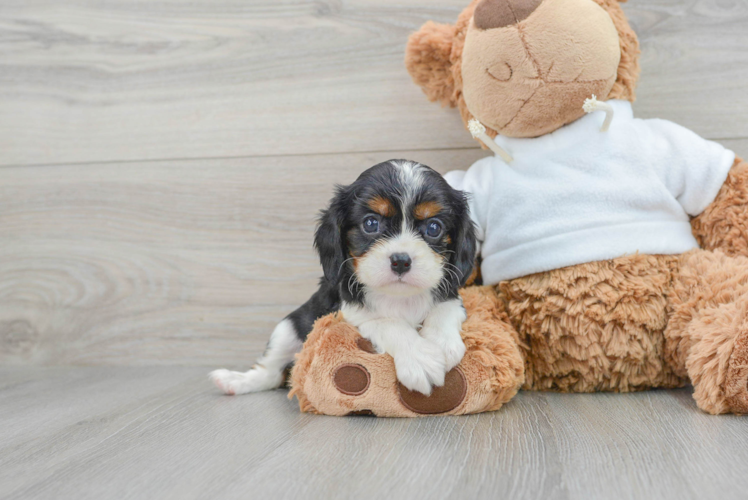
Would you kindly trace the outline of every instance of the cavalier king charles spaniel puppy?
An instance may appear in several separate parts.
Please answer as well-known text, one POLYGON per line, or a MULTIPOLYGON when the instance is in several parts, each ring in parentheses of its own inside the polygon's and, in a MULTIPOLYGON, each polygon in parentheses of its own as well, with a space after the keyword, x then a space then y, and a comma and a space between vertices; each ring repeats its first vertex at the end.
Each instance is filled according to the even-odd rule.
POLYGON ((318 318, 339 310, 347 322, 358 328, 361 335, 371 341, 377 351, 393 357, 399 381, 408 389, 429 395, 433 386, 443 386, 445 374, 460 362, 466 350, 460 334, 466 315, 458 290, 472 273, 476 251, 476 238, 465 194, 450 187, 441 175, 425 165, 405 160, 392 160, 370 167, 350 186, 338 186, 328 208, 322 211, 314 241, 324 273, 318 289, 307 302, 290 314, 276 326, 263 355, 248 372, 232 372, 224 369, 213 371, 209 377, 226 394, 241 394, 277 388, 284 383, 285 373, 318 318))

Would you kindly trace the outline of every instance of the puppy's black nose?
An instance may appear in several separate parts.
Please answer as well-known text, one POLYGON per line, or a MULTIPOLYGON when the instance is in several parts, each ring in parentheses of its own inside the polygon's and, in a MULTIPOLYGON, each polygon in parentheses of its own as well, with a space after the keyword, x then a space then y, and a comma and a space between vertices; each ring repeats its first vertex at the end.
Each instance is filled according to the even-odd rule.
POLYGON ((409 255, 405 253, 398 253, 390 255, 390 258, 392 270, 398 275, 402 275, 406 273, 410 270, 412 261, 409 255))

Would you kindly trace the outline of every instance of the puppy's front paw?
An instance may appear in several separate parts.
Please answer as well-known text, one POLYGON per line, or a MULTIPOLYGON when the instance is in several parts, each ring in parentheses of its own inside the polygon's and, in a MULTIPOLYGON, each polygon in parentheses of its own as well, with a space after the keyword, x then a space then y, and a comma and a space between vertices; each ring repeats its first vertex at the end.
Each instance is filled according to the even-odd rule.
POLYGON ((440 348, 444 356, 447 372, 460 363, 466 352, 466 348, 462 339, 458 331, 451 334, 434 327, 429 327, 425 326, 421 331, 421 335, 425 338, 430 340, 440 348))
POLYGON ((466 348, 464 343, 461 338, 452 341, 443 343, 441 346, 444 353, 447 371, 451 370, 461 362, 466 352, 466 348))
POLYGON ((425 341, 419 342, 416 347, 408 352, 394 358, 398 380, 411 391, 416 391, 428 396, 432 391, 432 386, 443 386, 445 375, 447 371, 443 353, 439 347, 432 343, 425 341))

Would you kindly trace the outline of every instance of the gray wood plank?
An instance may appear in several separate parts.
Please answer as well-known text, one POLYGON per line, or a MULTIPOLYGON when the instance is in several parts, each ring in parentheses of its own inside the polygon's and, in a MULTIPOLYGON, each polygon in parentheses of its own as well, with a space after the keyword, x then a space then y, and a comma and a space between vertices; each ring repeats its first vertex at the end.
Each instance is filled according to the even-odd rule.
POLYGON ((570 395, 522 392, 499 412, 474 416, 414 419, 336 418, 300 414, 283 390, 238 397, 224 397, 210 387, 201 368, 133 368, 0 368, 0 429, 14 429, 12 444, 0 438, 0 498, 44 499, 49 498, 353 498, 580 498, 743 499, 748 488, 748 418, 732 416, 713 417, 700 412, 692 401, 689 389, 625 394, 570 395), (38 420, 37 414, 63 413, 65 418, 38 420))
POLYGON ((186 377, 194 376, 194 370, 181 368, 158 372, 158 377, 151 371, 135 367, 119 369, 115 371, 101 369, 79 370, 56 368, 42 370, 30 369, 19 370, 0 367, 0 421, 7 422, 12 421, 12 425, 0 426, 0 457, 20 445, 33 434, 35 440, 45 440, 53 433, 66 426, 88 424, 80 421, 82 415, 96 415, 129 398, 134 403, 159 395, 173 386, 183 383, 186 377), (116 385, 118 390, 108 390, 116 385), (17 419, 18 415, 23 415, 23 419, 17 419))
POLYGON ((348 183, 367 167, 390 158, 412 157, 443 171, 465 167, 488 153, 477 149, 426 152, 400 152, 116 164, 0 168, 0 363, 145 365, 152 364, 248 364, 261 352, 275 323, 310 297, 322 272, 311 244, 317 211, 327 203, 335 182, 348 183))
MULTIPOLYGON (((427 102, 406 73, 402 60, 406 37, 428 19, 452 23, 467 0, 354 1, 198 0, 185 3, 177 0, 84 2, 79 0, 7 0, 0 10, 0 165, 43 164, 128 160, 377 151, 470 147, 473 143, 455 112, 427 102)), ((624 6, 643 42, 643 75, 636 110, 641 116, 669 118, 710 138, 748 138, 748 51, 748 3, 744 0, 717 2, 713 0, 632 0, 624 6)))

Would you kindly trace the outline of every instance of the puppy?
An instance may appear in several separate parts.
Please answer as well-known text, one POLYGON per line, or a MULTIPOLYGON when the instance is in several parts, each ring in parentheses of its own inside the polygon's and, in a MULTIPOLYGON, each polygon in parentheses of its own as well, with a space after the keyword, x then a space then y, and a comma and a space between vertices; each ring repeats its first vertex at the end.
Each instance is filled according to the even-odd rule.
POLYGON ((213 371, 209 377, 226 394, 241 394, 277 388, 284 382, 284 372, 301 348, 316 319, 338 310, 380 353, 385 352, 393 357, 398 379, 408 389, 429 395, 433 386, 443 386, 445 374, 460 362, 466 350, 459 333, 466 316, 458 290, 471 275, 476 252, 476 238, 465 195, 451 188, 439 173, 424 165, 404 160, 393 160, 370 167, 350 186, 338 186, 329 207, 321 213, 314 241, 324 273, 317 292, 304 304, 281 321, 273 331, 264 354, 249 372, 233 372, 224 369, 213 371))

